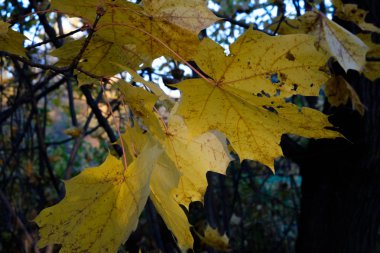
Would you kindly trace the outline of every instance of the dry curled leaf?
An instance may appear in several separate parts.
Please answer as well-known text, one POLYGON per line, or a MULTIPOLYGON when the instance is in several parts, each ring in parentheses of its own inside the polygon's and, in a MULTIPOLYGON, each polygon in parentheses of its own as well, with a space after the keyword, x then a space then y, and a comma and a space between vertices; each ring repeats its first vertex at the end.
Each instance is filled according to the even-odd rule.
POLYGON ((336 8, 334 15, 338 17, 343 20, 350 21, 354 23, 360 27, 363 31, 368 31, 373 32, 380 33, 380 28, 376 26, 373 24, 366 22, 365 19, 369 11, 364 10, 359 8, 357 4, 344 4, 339 0, 333 0, 332 2, 333 4, 336 8))
POLYGON ((352 104, 352 109, 358 111, 362 115, 364 115, 365 107, 360 100, 359 96, 356 92, 346 80, 341 76, 335 76, 329 80, 326 84, 326 88, 325 90, 329 103, 333 106, 337 107, 341 105, 346 105, 350 100, 352 104))

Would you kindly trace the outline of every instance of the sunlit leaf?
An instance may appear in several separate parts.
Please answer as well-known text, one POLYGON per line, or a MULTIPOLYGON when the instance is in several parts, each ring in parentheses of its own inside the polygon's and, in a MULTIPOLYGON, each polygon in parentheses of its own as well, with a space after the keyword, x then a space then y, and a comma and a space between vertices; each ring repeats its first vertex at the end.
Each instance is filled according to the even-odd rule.
POLYGON ((188 1, 182 0, 175 1, 171 0, 157 1, 144 1, 139 5, 119 0, 114 1, 110 0, 86 0, 78 2, 73 0, 57 0, 52 2, 52 8, 74 16, 82 17, 91 25, 94 21, 98 10, 101 9, 105 11, 105 15, 101 17, 100 21, 97 27, 97 34, 108 41, 124 45, 134 45, 133 51, 141 58, 147 57, 152 60, 162 55, 174 57, 179 54, 182 58, 190 59, 196 50, 199 43, 197 35, 201 30, 210 25, 218 19, 210 13, 203 1, 197 0, 188 1))
POLYGON ((281 34, 306 33, 314 36, 316 41, 316 47, 327 54, 335 57, 346 72, 350 69, 359 71, 363 71, 366 61, 366 55, 368 48, 362 40, 333 21, 329 20, 325 15, 320 12, 314 11, 305 13, 304 15, 294 20, 286 20, 280 28, 278 32, 281 34))
POLYGON ((259 161, 273 169, 273 160, 283 154, 279 145, 282 133, 290 133, 313 138, 335 137, 340 135, 325 128, 331 126, 326 116, 318 111, 307 108, 299 108, 293 104, 284 102, 284 98, 294 94, 317 95, 320 87, 327 79, 326 74, 320 71, 326 60, 325 56, 317 52, 313 46, 314 40, 311 36, 303 35, 294 35, 273 37, 254 31, 248 31, 230 47, 231 55, 225 57, 223 48, 210 40, 204 40, 196 57, 196 62, 200 67, 212 79, 192 79, 184 81, 178 85, 182 93, 182 100, 178 113, 184 117, 191 133, 195 136, 210 130, 219 130, 225 134, 241 159, 251 159, 259 161))
POLYGON ((26 56, 24 47, 23 45, 26 38, 25 36, 9 28, 10 24, 2 21, 0 21, 0 51, 4 51, 9 53, 14 54, 21 56, 26 56))
POLYGON ((152 171, 157 158, 161 153, 161 149, 151 141, 146 146, 139 157, 125 169, 122 162, 110 154, 104 163, 98 167, 84 170, 81 174, 66 182, 66 196, 61 202, 54 206, 43 210, 35 220, 40 228, 41 239, 39 243, 39 248, 51 244, 62 244, 61 252, 116 252, 119 246, 124 243, 132 231, 136 228, 139 216, 149 195, 149 184, 152 171))

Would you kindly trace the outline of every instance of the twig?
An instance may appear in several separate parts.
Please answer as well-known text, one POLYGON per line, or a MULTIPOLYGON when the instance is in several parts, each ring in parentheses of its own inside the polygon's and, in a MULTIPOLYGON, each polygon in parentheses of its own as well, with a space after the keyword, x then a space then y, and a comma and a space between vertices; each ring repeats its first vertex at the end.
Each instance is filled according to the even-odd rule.
POLYGON ((276 35, 279 30, 280 27, 282 23, 285 19, 285 15, 282 13, 281 17, 277 25, 275 30, 274 30, 272 35, 276 35))
POLYGON ((28 65, 32 67, 34 67, 49 71, 49 70, 52 71, 56 72, 56 73, 65 75, 66 73, 69 69, 68 67, 59 68, 52 65, 41 64, 30 61, 30 60, 20 56, 6 52, 2 51, 0 51, 0 56, 7 56, 11 58, 15 59, 28 65))
POLYGON ((107 120, 102 114, 102 113, 98 107, 96 102, 93 98, 92 96, 88 85, 84 85, 80 87, 80 88, 82 92, 85 96, 87 101, 88 106, 89 105, 98 121, 100 126, 105 130, 111 142, 113 147, 120 157, 121 155, 122 157, 123 152, 118 144, 116 144, 117 138, 113 130, 110 126, 107 120))
POLYGON ((90 30, 89 28, 89 33, 80 51, 76 57, 74 59, 71 64, 69 68, 72 70, 73 70, 77 67, 79 62, 88 46, 92 38, 95 31, 95 29, 100 19, 104 14, 105 12, 103 8, 99 7, 98 7, 97 11, 97 15, 95 20, 91 28, 90 30))
MULTIPOLYGON (((56 37, 56 39, 60 39, 59 40, 70 36, 82 31, 83 31, 83 27, 82 27, 65 34, 61 35, 56 37)), ((49 43, 53 41, 52 39, 47 39, 47 40, 31 45, 26 47, 27 50, 31 50, 30 49, 38 47, 45 44, 49 43)))
POLYGON ((46 10, 43 11, 43 13, 40 13, 38 9, 38 4, 37 6, 36 0, 30 0, 30 4, 36 11, 40 21, 43 26, 46 33, 49 37, 54 46, 57 48, 61 47, 63 44, 57 37, 57 35, 54 28, 50 26, 49 22, 46 16, 46 10))
MULTIPOLYGON (((86 132, 88 128, 94 114, 93 111, 92 111, 88 117, 81 131, 80 136, 76 138, 72 149, 70 155, 69 162, 68 160, 67 166, 65 172, 65 178, 67 179, 71 177, 73 165, 74 165, 74 161, 77 154, 77 152, 83 139, 86 135, 86 132)), ((102 93, 99 93, 99 94, 95 101, 98 103, 102 96, 102 93)))
POLYGON ((78 126, 78 121, 76 115, 74 99, 73 92, 72 84, 70 79, 68 78, 66 82, 67 84, 68 101, 69 103, 70 115, 72 123, 73 126, 76 127, 78 126))
MULTIPOLYGON (((25 136, 29 129, 31 125, 31 123, 34 113, 35 112, 31 111, 24 125, 23 131, 21 133, 16 140, 14 145, 12 145, 11 153, 8 157, 4 164, 4 168, 7 168, 12 160, 13 156, 17 154, 20 150, 19 148, 21 143, 24 139, 25 136)), ((5 188, 10 180, 8 180, 12 177, 15 170, 12 170, 7 178, 5 173, 4 178, 6 179, 2 181, 4 181, 4 184, 0 187, 4 189, 6 189, 5 188)))
MULTIPOLYGON (((29 245, 32 245, 34 252, 38 253, 40 252, 38 248, 37 248, 34 240, 21 220, 16 213, 12 207, 10 203, 1 189, 0 190, 0 199, 3 204, 2 207, 8 211, 15 220, 16 222, 16 227, 18 227, 22 231, 24 235, 26 240, 28 241, 29 245)), ((27 252, 30 250, 26 249, 24 250, 27 252)))
POLYGON ((35 93, 46 84, 50 79, 51 78, 47 78, 47 80, 32 88, 30 92, 25 94, 15 101, 13 105, 9 108, 0 113, 0 124, 1 124, 6 120, 23 104, 31 102, 32 96, 36 97, 37 101, 45 96, 45 95, 58 88, 65 82, 64 78, 62 79, 39 94, 35 96, 35 93))

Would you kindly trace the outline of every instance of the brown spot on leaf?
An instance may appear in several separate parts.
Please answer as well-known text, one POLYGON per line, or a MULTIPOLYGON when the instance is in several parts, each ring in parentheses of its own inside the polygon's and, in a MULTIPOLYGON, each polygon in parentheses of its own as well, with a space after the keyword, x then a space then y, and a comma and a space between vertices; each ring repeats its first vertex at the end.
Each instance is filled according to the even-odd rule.
POLYGON ((271 106, 267 106, 266 105, 262 106, 263 108, 271 112, 278 114, 278 112, 271 106))
POLYGON ((289 51, 288 51, 286 55, 286 59, 288 59, 290 61, 294 61, 295 59, 294 55, 289 51))
POLYGON ((280 73, 280 76, 281 80, 285 82, 287 79, 287 75, 283 73, 280 73))
POLYGON ((263 90, 262 89, 261 94, 269 98, 270 96, 271 95, 267 93, 263 90))

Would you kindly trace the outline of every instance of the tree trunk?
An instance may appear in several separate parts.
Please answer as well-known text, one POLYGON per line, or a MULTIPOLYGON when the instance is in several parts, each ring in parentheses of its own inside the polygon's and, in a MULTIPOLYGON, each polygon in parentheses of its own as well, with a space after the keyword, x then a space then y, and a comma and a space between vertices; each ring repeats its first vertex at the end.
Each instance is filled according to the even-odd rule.
MULTIPOLYGON (((367 109, 363 117, 352 111, 348 107, 336 109, 330 120, 345 136, 348 140, 341 139, 335 140, 312 140, 306 150, 302 148, 285 136, 282 142, 284 153, 300 165, 302 178, 302 190, 301 211, 299 219, 299 233, 296 247, 297 253, 371 253, 380 252, 379 244, 380 238, 379 234, 380 220, 380 79, 373 83, 353 72, 349 72, 346 78, 357 92, 367 109)), ((359 6, 374 12, 380 9, 380 1, 374 0, 360 2, 367 6, 359 6)), ((379 13, 372 13, 374 19, 379 27, 380 21, 379 13)))
POLYGON ((380 223, 380 82, 371 83, 362 78, 357 78, 353 83, 361 98, 368 109, 363 118, 346 108, 340 108, 331 119, 335 126, 339 127, 348 140, 341 139, 333 140, 312 140, 306 150, 298 146, 287 137, 283 137, 284 154, 293 159, 300 165, 302 178, 302 189, 301 212, 299 220, 299 235, 297 243, 297 252, 304 253, 322 252, 343 253, 369 253, 376 252, 376 242, 380 239, 378 235, 380 223))

